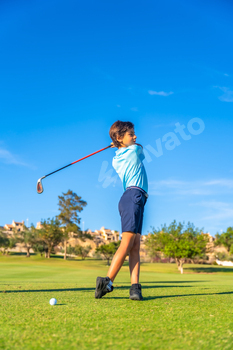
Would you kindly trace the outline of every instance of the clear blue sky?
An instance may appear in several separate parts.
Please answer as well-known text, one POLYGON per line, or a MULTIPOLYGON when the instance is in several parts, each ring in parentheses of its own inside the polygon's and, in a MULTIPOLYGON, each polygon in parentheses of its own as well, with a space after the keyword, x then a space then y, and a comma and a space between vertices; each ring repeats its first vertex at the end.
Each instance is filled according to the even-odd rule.
POLYGON ((231 1, 142 1, 85 1, 57 0, 19 1, 7 0, 0 3, 0 174, 0 225, 23 220, 31 224, 58 214, 58 195, 71 189, 89 203, 81 214, 81 225, 92 230, 98 229, 102 226, 121 231, 118 203, 123 191, 122 183, 112 168, 112 158, 115 154, 115 149, 108 149, 44 180, 44 194, 36 194, 36 181, 42 176, 110 144, 109 128, 117 120, 134 122, 138 142, 142 144, 147 152, 145 164, 149 182, 149 198, 145 208, 143 234, 172 221, 191 222, 213 235, 233 225, 233 144, 232 140, 233 124, 233 74, 232 23, 233 7, 231 1), (185 140, 175 131, 178 122, 190 138, 185 140), (176 135, 176 144, 168 141, 176 135), (102 181, 103 173, 107 173, 108 178, 102 181), (195 130, 203 131, 195 135, 195 130))

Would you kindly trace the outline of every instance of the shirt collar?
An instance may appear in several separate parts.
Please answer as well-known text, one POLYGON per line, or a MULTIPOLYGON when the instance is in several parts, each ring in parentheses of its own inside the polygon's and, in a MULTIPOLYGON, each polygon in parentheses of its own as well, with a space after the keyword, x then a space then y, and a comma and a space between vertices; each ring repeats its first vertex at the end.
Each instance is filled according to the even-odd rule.
POLYGON ((122 147, 119 149, 115 151, 116 155, 118 155, 125 152, 126 150, 132 147, 137 146, 135 145, 131 145, 127 147, 122 147))

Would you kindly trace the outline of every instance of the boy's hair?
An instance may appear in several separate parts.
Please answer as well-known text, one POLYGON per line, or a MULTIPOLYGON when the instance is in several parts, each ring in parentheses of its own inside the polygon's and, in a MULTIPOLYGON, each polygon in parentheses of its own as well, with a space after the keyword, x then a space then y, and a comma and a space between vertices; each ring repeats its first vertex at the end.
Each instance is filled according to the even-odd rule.
POLYGON ((118 140, 117 142, 117 137, 118 137, 122 138, 128 130, 133 129, 134 129, 134 124, 130 122, 123 122, 118 120, 112 125, 109 131, 110 138, 111 138, 114 144, 114 146, 118 148, 121 147, 121 144, 118 140))

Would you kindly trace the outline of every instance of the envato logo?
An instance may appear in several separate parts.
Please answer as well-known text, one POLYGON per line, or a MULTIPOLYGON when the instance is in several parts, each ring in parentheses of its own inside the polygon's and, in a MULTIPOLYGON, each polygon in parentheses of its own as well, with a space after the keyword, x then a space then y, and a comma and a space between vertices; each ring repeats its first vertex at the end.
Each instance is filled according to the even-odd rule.
MULTIPOLYGON (((180 123, 175 123, 176 129, 175 127, 174 132, 168 132, 161 138, 156 139, 155 144, 156 142, 156 148, 155 148, 149 144, 143 148, 145 159, 149 164, 153 160, 150 155, 149 152, 158 158, 162 156, 165 148, 166 150, 171 151, 175 149, 176 147, 181 145, 181 142, 177 135, 178 133, 182 140, 187 141, 191 139, 192 135, 196 136, 201 134, 205 129, 205 125, 203 120, 199 118, 193 118, 188 121, 187 128, 190 134, 187 134, 185 130, 185 125, 180 125, 180 123), (193 126, 195 123, 198 124, 198 128, 195 130, 193 126)), ((98 179, 98 183, 103 181, 102 187, 107 188, 112 182, 115 187, 116 182, 119 178, 118 174, 114 175, 115 169, 111 168, 112 169, 107 170, 109 165, 108 161, 104 161, 103 160, 98 179)))

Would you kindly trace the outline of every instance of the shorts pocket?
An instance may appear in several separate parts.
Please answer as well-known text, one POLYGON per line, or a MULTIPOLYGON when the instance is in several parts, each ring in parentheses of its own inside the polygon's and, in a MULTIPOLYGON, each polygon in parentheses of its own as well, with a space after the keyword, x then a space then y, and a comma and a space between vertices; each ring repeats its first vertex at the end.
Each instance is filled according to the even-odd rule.
POLYGON ((140 191, 132 191, 131 196, 132 199, 135 204, 140 204, 142 202, 144 194, 140 191))

